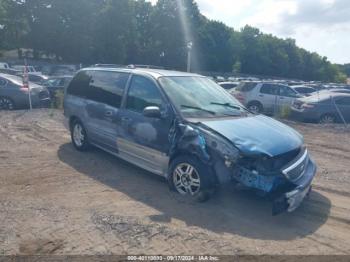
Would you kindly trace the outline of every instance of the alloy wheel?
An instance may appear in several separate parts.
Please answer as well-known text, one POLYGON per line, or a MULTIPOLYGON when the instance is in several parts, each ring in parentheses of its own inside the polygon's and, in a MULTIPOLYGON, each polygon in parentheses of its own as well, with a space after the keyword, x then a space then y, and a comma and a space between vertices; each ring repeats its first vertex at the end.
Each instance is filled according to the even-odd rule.
POLYGON ((200 190, 200 178, 196 169, 191 165, 187 163, 183 163, 178 165, 175 169, 173 173, 173 179, 174 185, 176 189, 179 193, 183 195, 188 194, 193 195, 197 194, 200 190))
POLYGON ((335 122, 335 120, 333 116, 331 115, 324 115, 321 119, 321 120, 320 122, 324 124, 331 124, 335 122))
POLYGON ((77 124, 74 125, 73 132, 73 138, 74 142, 78 147, 82 147, 84 142, 85 136, 84 137, 83 129, 81 125, 77 123, 77 124))
POLYGON ((10 99, 6 98, 2 97, 4 98, 0 98, 0 110, 12 110, 14 109, 14 105, 12 101, 10 99))
POLYGON ((255 114, 259 114, 260 113, 260 109, 258 105, 250 105, 249 108, 250 111, 255 114))

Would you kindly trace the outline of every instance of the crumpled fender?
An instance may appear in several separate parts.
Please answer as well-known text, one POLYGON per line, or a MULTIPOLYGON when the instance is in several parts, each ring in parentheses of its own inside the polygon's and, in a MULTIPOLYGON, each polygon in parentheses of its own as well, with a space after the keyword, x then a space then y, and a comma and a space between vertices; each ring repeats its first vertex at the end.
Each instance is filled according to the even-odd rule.
POLYGON ((204 137, 198 130, 194 128, 189 124, 181 123, 177 120, 175 120, 173 125, 170 130, 169 135, 169 141, 171 145, 169 151, 169 155, 170 159, 179 152, 184 152, 195 155, 199 159, 203 162, 206 163, 210 162, 210 156, 207 149, 206 141, 204 137))

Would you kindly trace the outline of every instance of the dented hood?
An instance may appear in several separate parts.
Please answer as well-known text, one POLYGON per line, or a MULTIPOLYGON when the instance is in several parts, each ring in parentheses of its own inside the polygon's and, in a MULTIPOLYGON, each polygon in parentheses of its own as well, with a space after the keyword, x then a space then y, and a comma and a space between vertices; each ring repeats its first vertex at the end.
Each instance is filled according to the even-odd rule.
POLYGON ((282 154, 302 146, 303 142, 303 137, 298 132, 286 125, 271 118, 261 115, 246 117, 215 120, 201 121, 201 123, 225 137, 229 140, 244 154, 249 155, 265 154, 271 157, 282 154))

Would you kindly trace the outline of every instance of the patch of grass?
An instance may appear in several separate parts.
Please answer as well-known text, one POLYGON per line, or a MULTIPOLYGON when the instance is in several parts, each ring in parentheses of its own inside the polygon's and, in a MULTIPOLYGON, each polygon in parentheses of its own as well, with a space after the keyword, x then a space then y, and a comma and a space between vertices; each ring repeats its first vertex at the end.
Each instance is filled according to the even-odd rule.
POLYGON ((59 109, 63 109, 64 93, 64 91, 62 90, 58 90, 54 93, 54 97, 53 100, 51 104, 51 108, 59 109))
POLYGON ((291 111, 291 110, 290 106, 283 106, 280 111, 278 115, 278 117, 286 119, 289 118, 291 111))

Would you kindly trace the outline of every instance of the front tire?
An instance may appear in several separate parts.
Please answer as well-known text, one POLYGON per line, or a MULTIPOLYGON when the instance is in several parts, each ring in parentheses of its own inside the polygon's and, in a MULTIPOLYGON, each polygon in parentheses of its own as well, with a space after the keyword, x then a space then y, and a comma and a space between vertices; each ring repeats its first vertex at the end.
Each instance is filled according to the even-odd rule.
POLYGON ((169 168, 168 181, 171 189, 177 192, 182 195, 190 197, 199 202, 203 202, 209 199, 211 195, 214 191, 216 183, 215 175, 211 172, 211 168, 206 165, 196 158, 191 156, 179 156, 172 161, 169 168))
POLYGON ((79 120, 74 120, 71 126, 71 138, 73 146, 79 151, 84 151, 88 150, 89 146, 89 144, 86 131, 83 125, 79 120))
POLYGON ((0 110, 13 110, 15 109, 15 105, 13 101, 9 98, 5 97, 0 97, 0 110))
POLYGON ((252 102, 248 104, 247 109, 254 114, 258 114, 262 113, 263 109, 263 105, 262 107, 261 103, 257 102, 252 102))

